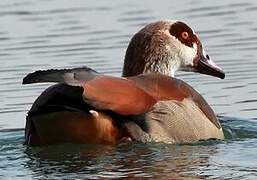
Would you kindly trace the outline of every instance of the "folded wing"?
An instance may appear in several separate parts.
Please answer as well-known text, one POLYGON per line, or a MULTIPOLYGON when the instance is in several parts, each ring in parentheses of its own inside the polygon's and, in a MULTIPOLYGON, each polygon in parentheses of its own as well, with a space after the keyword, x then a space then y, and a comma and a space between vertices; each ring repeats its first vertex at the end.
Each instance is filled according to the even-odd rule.
POLYGON ((57 70, 57 69, 52 70, 38 71, 28 74, 23 80, 23 84, 50 82, 62 83, 67 84, 71 86, 80 86, 83 90, 82 99, 87 103, 99 110, 110 110, 123 115, 135 115, 144 113, 150 110, 156 102, 156 99, 148 93, 136 85, 134 81, 128 79, 102 75, 91 69, 87 67, 82 68, 66 69, 57 70))

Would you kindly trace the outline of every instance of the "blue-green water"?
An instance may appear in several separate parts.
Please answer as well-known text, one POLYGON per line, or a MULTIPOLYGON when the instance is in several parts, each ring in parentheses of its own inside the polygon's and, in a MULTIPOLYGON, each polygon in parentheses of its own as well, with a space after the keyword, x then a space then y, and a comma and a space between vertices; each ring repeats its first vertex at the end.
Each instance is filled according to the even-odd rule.
POLYGON ((124 177, 135 178, 174 179, 216 179, 257 179, 257 53, 257 2, 253 0, 226 1, 196 0, 174 1, 165 0, 153 1, 121 1, 117 0, 95 1, 84 1, 54 0, 50 1, 36 0, 1 0, 0 5, 0 148, 0 179, 89 179, 120 178, 124 177), (73 67, 87 65, 103 73, 117 76, 121 74, 124 54, 128 43, 133 34, 146 24, 160 19, 180 19, 186 21, 199 35, 208 53, 226 72, 226 80, 221 80, 208 76, 190 73, 179 73, 177 77, 182 79, 191 85, 200 92, 214 109, 222 123, 226 136, 225 141, 212 141, 202 142, 192 145, 142 144, 130 144, 117 147, 85 145, 74 145, 70 144, 55 146, 32 148, 23 145, 24 126, 26 113, 35 99, 48 85, 35 85, 21 86, 21 80, 26 74, 35 70, 42 69, 73 67))
POLYGON ((79 178, 84 179, 114 178, 131 177, 131 178, 140 177, 161 179, 182 178, 222 178, 224 179, 237 178, 255 179, 257 175, 257 155, 256 151, 257 147, 257 127, 256 122, 252 121, 220 117, 226 133, 227 138, 223 141, 218 141, 212 140, 190 145, 172 145, 152 143, 150 144, 132 144, 115 147, 98 145, 79 145, 67 144, 54 146, 31 148, 22 145, 24 132, 22 129, 4 130, 0 131, 1 140, 0 159, 1 157, 0 173, 2 178, 20 178, 53 179, 57 178, 64 179, 75 179, 79 178))

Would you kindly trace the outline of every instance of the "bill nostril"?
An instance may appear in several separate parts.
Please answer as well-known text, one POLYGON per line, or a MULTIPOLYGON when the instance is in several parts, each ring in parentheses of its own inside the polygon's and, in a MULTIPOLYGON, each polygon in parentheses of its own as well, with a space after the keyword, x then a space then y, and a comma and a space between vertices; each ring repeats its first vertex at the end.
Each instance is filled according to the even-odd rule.
POLYGON ((210 58, 208 54, 207 53, 206 57, 209 61, 210 59, 210 58))

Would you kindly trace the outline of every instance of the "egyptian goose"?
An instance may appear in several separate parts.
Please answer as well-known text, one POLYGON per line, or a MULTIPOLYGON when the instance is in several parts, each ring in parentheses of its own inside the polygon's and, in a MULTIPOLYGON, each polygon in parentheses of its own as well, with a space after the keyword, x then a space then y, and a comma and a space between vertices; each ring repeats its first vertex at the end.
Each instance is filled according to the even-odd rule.
POLYGON ((197 72, 221 78, 225 77, 224 72, 206 55, 199 38, 189 26, 180 21, 159 21, 146 26, 133 36, 126 51, 122 78, 103 75, 87 67, 70 69, 37 71, 29 74, 23 79, 23 84, 47 82, 55 82, 58 83, 46 89, 36 100, 28 112, 25 131, 25 144, 32 145, 43 145, 63 143, 87 143, 116 145, 120 143, 135 141, 140 142, 188 143, 211 138, 224 139, 222 128, 212 109, 200 94, 186 83, 173 77, 177 70, 197 72))

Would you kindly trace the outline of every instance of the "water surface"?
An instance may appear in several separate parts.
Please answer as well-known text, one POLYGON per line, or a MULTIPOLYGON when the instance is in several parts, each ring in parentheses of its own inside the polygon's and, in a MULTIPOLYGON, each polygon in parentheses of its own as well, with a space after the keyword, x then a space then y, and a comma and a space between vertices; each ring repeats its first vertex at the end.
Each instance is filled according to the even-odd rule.
POLYGON ((1 0, 0 5, 0 133, 0 179, 53 179, 57 178, 68 179, 82 178, 87 179, 133 177, 149 177, 162 179, 173 178, 220 178, 227 179, 231 178, 256 179, 257 175, 257 64, 257 18, 257 2, 252 0, 224 1, 198 0, 172 1, 168 0, 158 1, 151 0, 146 2, 133 0, 129 1, 108 0, 104 1, 83 1, 55 0, 51 1, 35 0, 1 0), (179 73, 177 77, 181 78, 200 92, 214 109, 222 123, 227 137, 225 141, 213 141, 203 142, 193 145, 138 144, 117 147, 80 145, 64 145, 39 148, 29 148, 22 145, 26 113, 35 99, 49 84, 21 85, 22 78, 28 73, 40 69, 75 67, 86 65, 100 72, 111 75, 120 76, 123 63, 124 54, 129 41, 133 34, 146 24, 161 19, 179 19, 187 22, 199 35, 208 53, 226 72, 226 80, 221 80, 208 76, 189 73, 179 73))

